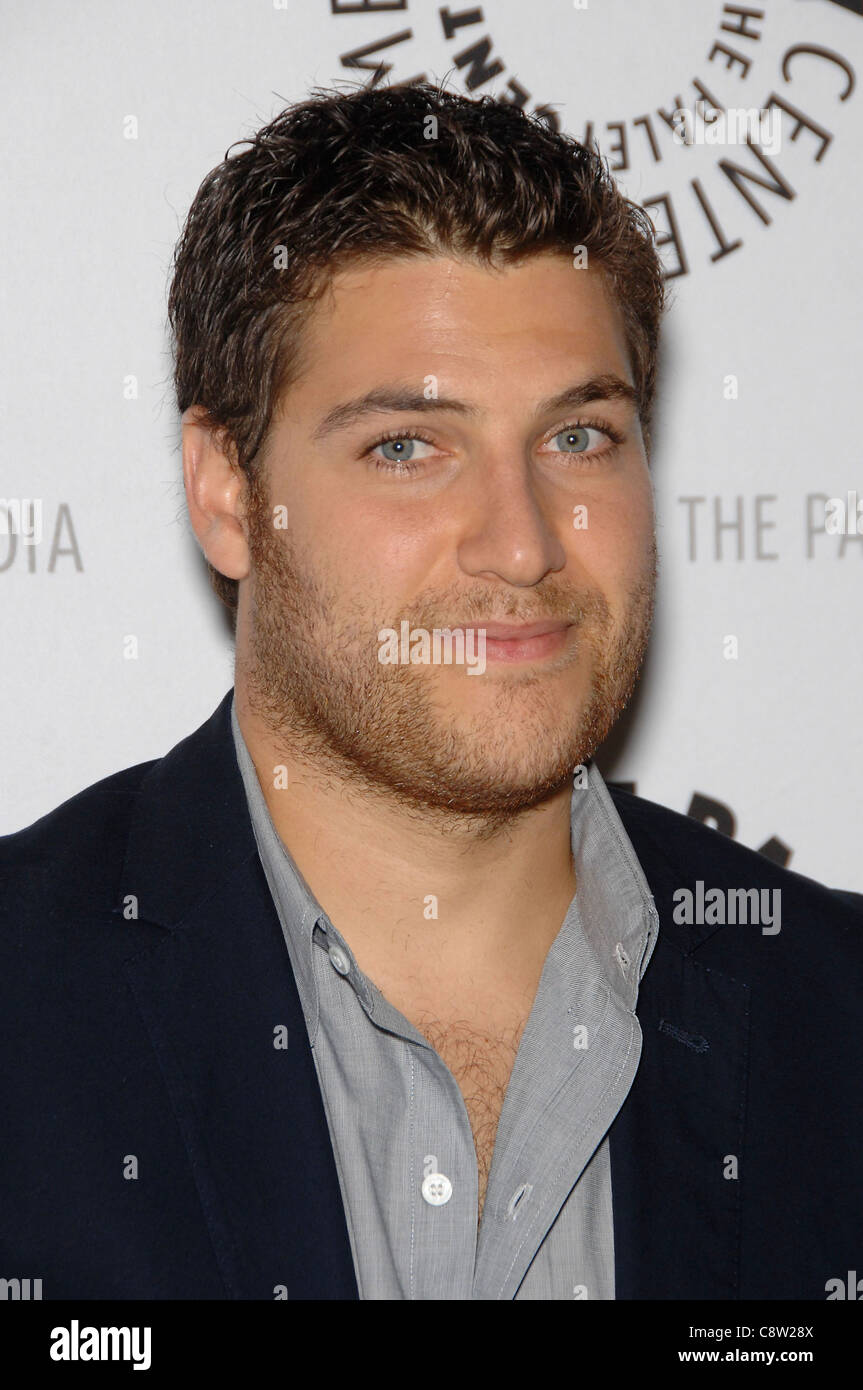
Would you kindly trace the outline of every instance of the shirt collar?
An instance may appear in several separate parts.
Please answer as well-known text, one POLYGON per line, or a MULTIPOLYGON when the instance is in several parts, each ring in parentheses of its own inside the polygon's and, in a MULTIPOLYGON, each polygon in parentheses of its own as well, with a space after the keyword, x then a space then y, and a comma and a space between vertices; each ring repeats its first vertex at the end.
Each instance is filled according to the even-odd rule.
POLYGON ((607 983, 630 1010, 635 1010, 639 985, 658 939, 659 919, 654 900, 642 868, 599 769, 593 762, 574 771, 571 805, 571 845, 577 877, 576 899, 580 926, 602 968, 607 983))

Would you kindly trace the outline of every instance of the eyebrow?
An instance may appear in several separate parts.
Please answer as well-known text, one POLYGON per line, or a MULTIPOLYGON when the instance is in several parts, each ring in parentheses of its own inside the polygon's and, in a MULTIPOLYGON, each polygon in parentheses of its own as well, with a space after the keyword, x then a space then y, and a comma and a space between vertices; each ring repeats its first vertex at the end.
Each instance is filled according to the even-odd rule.
MULTIPOLYGON (((359 397, 338 404, 320 420, 311 437, 315 443, 335 432, 348 428, 367 416, 380 413, 448 411, 467 418, 475 418, 485 412, 474 404, 451 397, 428 398, 421 392, 397 384, 378 387, 359 397)), ((577 409, 596 401, 625 400, 639 408, 639 394, 633 385, 613 374, 604 374, 572 385, 559 393, 540 402, 535 408, 534 415, 539 416, 577 409)))

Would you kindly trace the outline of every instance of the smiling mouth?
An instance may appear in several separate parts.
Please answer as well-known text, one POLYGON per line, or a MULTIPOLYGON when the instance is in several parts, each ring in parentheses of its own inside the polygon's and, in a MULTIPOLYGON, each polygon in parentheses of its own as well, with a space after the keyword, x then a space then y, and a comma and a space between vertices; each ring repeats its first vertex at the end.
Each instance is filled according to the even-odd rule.
POLYGON ((514 663, 537 660, 559 653, 563 648, 573 627, 573 623, 563 620, 546 620, 528 624, 488 623, 475 623, 463 628, 464 632, 485 633, 485 660, 507 663, 514 663))

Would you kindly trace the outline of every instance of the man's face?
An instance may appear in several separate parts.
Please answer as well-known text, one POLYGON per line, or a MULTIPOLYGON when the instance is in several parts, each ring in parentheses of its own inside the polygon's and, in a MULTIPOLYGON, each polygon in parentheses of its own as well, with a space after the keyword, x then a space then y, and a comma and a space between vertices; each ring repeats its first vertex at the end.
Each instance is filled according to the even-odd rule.
POLYGON ((286 747, 359 786, 375 786, 419 806, 499 821, 545 799, 601 744, 632 692, 648 638, 655 578, 652 495, 637 410, 626 392, 602 386, 593 400, 551 404, 553 398, 603 378, 633 385, 620 314, 596 270, 575 269, 566 257, 544 253, 506 270, 493 271, 450 259, 394 259, 341 272, 316 307, 305 331, 303 374, 285 395, 267 443, 263 488, 248 499, 251 576, 240 584, 237 666, 252 705, 286 747), (443 629, 468 629, 465 664, 446 664, 432 634, 443 629), (557 625, 552 633, 512 641, 512 628, 557 625), (379 392, 375 409, 335 409, 379 392), (388 407, 379 395, 417 398, 412 408, 388 407), (484 671, 479 632, 486 628, 484 671))

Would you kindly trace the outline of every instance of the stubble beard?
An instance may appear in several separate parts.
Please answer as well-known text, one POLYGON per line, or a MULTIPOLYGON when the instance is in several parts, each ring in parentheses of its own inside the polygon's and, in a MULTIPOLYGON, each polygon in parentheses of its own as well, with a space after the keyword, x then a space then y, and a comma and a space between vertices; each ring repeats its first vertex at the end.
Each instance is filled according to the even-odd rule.
POLYGON ((299 761, 313 775, 352 792, 398 804, 404 815, 474 836, 490 834, 560 790, 603 742, 635 690, 647 645, 654 606, 657 549, 653 537, 638 581, 629 589, 624 610, 616 623, 602 592, 571 589, 550 578, 530 591, 529 612, 523 596, 510 591, 505 599, 487 586, 424 598, 393 618, 377 622, 364 607, 329 587, 303 564, 285 533, 276 534, 262 490, 252 487, 247 505, 252 571, 252 610, 247 659, 238 657, 250 709, 266 726, 282 759, 299 761), (453 611, 461 625, 492 618, 525 621, 562 617, 576 624, 574 655, 548 662, 540 672, 499 671, 469 677, 466 668, 451 669, 446 681, 490 682, 492 697, 479 701, 472 713, 443 706, 437 670, 431 665, 382 665, 378 660, 377 630, 407 618, 413 629, 453 626, 453 611), (592 667, 588 691, 569 713, 560 700, 566 677, 587 659, 592 667))

